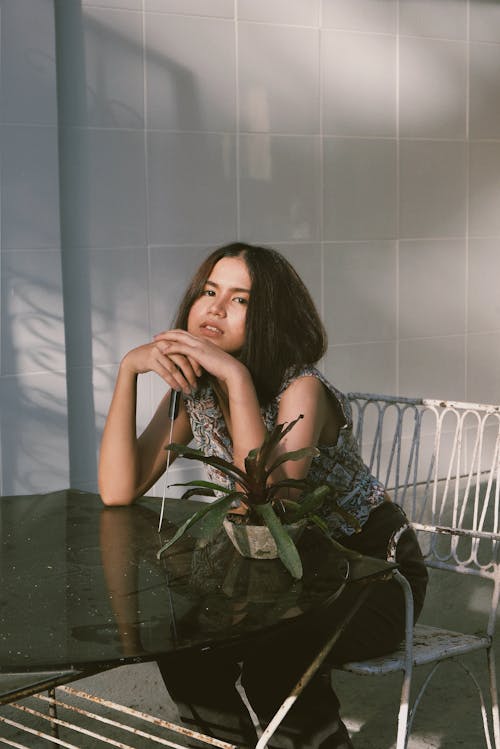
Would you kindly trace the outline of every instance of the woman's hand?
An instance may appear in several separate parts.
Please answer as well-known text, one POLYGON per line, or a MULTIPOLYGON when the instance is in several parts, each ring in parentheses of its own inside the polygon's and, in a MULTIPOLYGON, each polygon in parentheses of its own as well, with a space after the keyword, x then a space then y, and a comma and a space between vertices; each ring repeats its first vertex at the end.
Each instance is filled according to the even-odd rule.
POLYGON ((169 350, 169 344, 164 338, 165 333, 154 337, 153 342, 142 345, 128 352, 122 360, 122 368, 134 374, 141 374, 149 372, 156 372, 172 389, 181 390, 188 396, 196 387, 198 378, 202 375, 202 369, 199 363, 194 359, 169 350))
POLYGON ((192 335, 185 330, 173 329, 155 336, 155 340, 169 358, 188 361, 193 368, 200 367, 226 385, 233 376, 247 373, 246 367, 233 356, 211 341, 202 337, 192 335))

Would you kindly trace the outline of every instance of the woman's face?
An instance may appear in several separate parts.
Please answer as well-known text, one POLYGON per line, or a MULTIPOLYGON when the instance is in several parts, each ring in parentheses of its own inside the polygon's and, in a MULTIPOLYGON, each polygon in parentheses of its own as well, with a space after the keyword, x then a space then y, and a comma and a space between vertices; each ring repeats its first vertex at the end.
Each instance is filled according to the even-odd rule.
POLYGON ((223 257, 215 264, 200 296, 193 304, 189 312, 187 329, 191 334, 209 339, 223 350, 234 355, 240 351, 245 341, 245 330, 246 316, 251 287, 251 281, 247 266, 242 257, 223 257))

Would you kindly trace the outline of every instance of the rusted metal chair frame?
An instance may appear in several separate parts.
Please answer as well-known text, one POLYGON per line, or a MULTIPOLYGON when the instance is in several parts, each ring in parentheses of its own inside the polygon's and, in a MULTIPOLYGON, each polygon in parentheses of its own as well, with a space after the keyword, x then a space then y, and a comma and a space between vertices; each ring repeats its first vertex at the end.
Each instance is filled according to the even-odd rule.
MULTIPOLYGON (((29 700, 10 703, 10 707, 18 711, 24 716, 25 722, 0 715, 0 723, 20 731, 31 739, 35 738, 53 747, 63 747, 67 749, 78 749, 78 744, 73 743, 79 736, 88 742, 90 740, 124 749, 135 749, 127 743, 127 736, 140 738, 142 747, 165 746, 171 749, 185 749, 185 744, 176 743, 173 738, 176 734, 219 749, 239 749, 235 744, 213 738, 163 719, 88 693, 70 686, 60 686, 47 692, 32 694, 29 700), (118 729, 123 736, 123 741, 108 732, 118 729), (66 713, 76 716, 70 721, 60 716, 66 713), (151 726, 158 727, 163 735, 151 732, 151 726), (60 728, 67 732, 64 739, 60 737, 60 728), (43 702, 49 707, 46 712, 42 712, 43 702), (39 710, 35 701, 42 703, 39 710)), ((30 749, 31 745, 0 735, 0 745, 5 745, 20 749, 30 749)))
POLYGON ((416 399, 357 393, 349 393, 356 431, 365 461, 390 490, 395 501, 403 507, 422 543, 426 565, 430 568, 488 579, 492 585, 489 613, 482 632, 471 634, 459 631, 452 631, 420 625, 413 626, 413 601, 410 586, 398 576, 403 585, 406 605, 406 639, 400 650, 386 657, 344 664, 342 670, 364 675, 379 675, 402 671, 403 677, 398 718, 397 749, 406 749, 417 707, 436 670, 443 662, 452 660, 460 665, 473 682, 479 694, 486 747, 500 749, 500 732, 494 649, 495 622, 500 590, 500 568, 498 558, 500 535, 500 406, 425 399, 416 399), (478 650, 484 650, 489 674, 489 698, 487 702, 475 675, 459 657, 478 650), (410 707, 410 697, 413 666, 434 664, 410 707))

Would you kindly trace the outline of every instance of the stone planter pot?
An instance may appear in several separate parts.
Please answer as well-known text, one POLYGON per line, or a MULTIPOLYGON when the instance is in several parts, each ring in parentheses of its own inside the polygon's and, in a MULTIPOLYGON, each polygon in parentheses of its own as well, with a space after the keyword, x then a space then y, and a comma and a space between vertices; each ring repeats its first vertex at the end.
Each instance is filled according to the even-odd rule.
MULTIPOLYGON (((226 518, 223 523, 226 532, 234 546, 241 555, 248 558, 259 559, 276 559, 278 555, 276 544, 267 526, 259 525, 249 525, 242 523, 235 523, 226 518)), ((302 520, 297 523, 285 526, 286 530, 295 543, 300 537, 307 524, 307 520, 302 520)))

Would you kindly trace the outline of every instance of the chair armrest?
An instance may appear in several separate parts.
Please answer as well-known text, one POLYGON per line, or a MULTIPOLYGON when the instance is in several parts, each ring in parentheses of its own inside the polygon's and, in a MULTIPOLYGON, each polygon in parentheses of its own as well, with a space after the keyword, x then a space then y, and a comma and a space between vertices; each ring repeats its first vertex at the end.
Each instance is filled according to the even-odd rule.
POLYGON ((404 522, 400 527, 396 528, 391 535, 387 547, 387 552, 386 557, 387 561, 392 562, 396 562, 396 557, 397 545, 401 537, 411 526, 409 522, 404 522))
MULTIPOLYGON (((413 659, 413 640, 414 618, 414 603, 412 590, 408 580, 398 570, 394 570, 394 578, 403 589, 405 605, 405 670, 408 674, 411 671, 413 659)), ((405 532, 411 528, 410 522, 405 522, 393 532, 389 540, 387 550, 387 561, 396 562, 397 545, 400 539, 405 532)))

